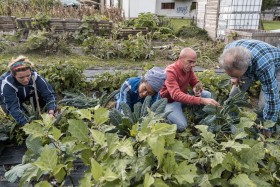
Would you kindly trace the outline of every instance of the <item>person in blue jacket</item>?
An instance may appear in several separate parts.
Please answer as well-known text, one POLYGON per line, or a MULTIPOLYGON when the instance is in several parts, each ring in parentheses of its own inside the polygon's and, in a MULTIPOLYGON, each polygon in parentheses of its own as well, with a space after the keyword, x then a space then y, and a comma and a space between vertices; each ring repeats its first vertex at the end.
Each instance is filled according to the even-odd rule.
POLYGON ((118 111, 122 111, 120 103, 124 102, 128 104, 132 111, 134 111, 133 106, 138 102, 144 103, 145 97, 149 95, 152 96, 152 103, 156 101, 156 100, 160 98, 158 93, 159 91, 162 87, 166 78, 166 75, 163 69, 159 67, 153 67, 152 69, 148 70, 144 76, 139 77, 135 77, 129 78, 123 83, 121 87, 120 92, 116 97, 116 108, 118 111))
POLYGON ((30 101, 31 96, 33 98, 35 107, 38 106, 36 101, 37 100, 41 109, 45 106, 49 115, 53 117, 56 109, 56 96, 54 91, 50 84, 42 77, 38 73, 32 69, 33 63, 29 61, 28 57, 20 56, 15 59, 11 60, 8 66, 10 70, 6 72, 0 77, 1 93, 0 101, 2 110, 6 113, 11 115, 19 125, 24 125, 29 122, 24 114, 24 110, 22 104, 26 101, 30 101), (36 100, 36 96, 38 96, 36 100))

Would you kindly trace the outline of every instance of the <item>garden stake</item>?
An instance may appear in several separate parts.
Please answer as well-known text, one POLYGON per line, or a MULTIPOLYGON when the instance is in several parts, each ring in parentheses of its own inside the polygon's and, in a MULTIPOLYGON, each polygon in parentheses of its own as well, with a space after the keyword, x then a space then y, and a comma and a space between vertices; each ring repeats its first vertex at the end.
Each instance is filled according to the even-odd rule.
POLYGON ((41 117, 41 112, 40 108, 38 95, 37 91, 37 87, 36 87, 34 75, 32 75, 33 85, 35 92, 35 96, 37 107, 38 112, 41 117))

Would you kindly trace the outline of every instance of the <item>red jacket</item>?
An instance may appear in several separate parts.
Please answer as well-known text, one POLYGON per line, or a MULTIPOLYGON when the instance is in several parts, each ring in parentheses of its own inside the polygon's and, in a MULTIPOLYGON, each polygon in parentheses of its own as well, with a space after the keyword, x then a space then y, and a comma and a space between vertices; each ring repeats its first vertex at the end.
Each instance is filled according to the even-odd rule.
POLYGON ((200 97, 196 97, 191 95, 187 93, 187 88, 189 84, 192 89, 199 81, 193 70, 187 73, 183 71, 183 66, 179 59, 178 61, 170 65, 166 68, 166 73, 167 77, 164 85, 160 91, 160 94, 162 98, 167 98, 169 103, 176 101, 179 102, 186 104, 192 104, 199 105, 200 103, 200 97))

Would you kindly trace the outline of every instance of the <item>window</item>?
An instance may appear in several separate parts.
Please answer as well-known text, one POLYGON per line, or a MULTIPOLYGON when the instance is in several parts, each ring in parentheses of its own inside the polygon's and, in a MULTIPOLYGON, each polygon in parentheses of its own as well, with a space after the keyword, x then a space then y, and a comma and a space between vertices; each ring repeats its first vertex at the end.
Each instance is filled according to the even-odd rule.
POLYGON ((175 3, 162 3, 161 5, 161 9, 175 9, 175 3))

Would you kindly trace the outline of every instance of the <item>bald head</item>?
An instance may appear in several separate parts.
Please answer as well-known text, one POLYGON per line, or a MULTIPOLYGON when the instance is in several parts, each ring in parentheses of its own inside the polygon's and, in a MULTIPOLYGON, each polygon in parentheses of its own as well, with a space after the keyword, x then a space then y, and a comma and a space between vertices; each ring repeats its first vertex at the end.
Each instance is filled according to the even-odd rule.
POLYGON ((189 48, 185 48, 181 50, 179 57, 179 61, 182 65, 183 71, 187 72, 192 71, 193 67, 195 67, 197 58, 196 52, 193 49, 189 48))
POLYGON ((193 59, 196 59, 197 57, 196 53, 192 48, 186 47, 188 48, 183 48, 180 53, 179 58, 179 59, 183 59, 187 57, 189 57, 193 59))

